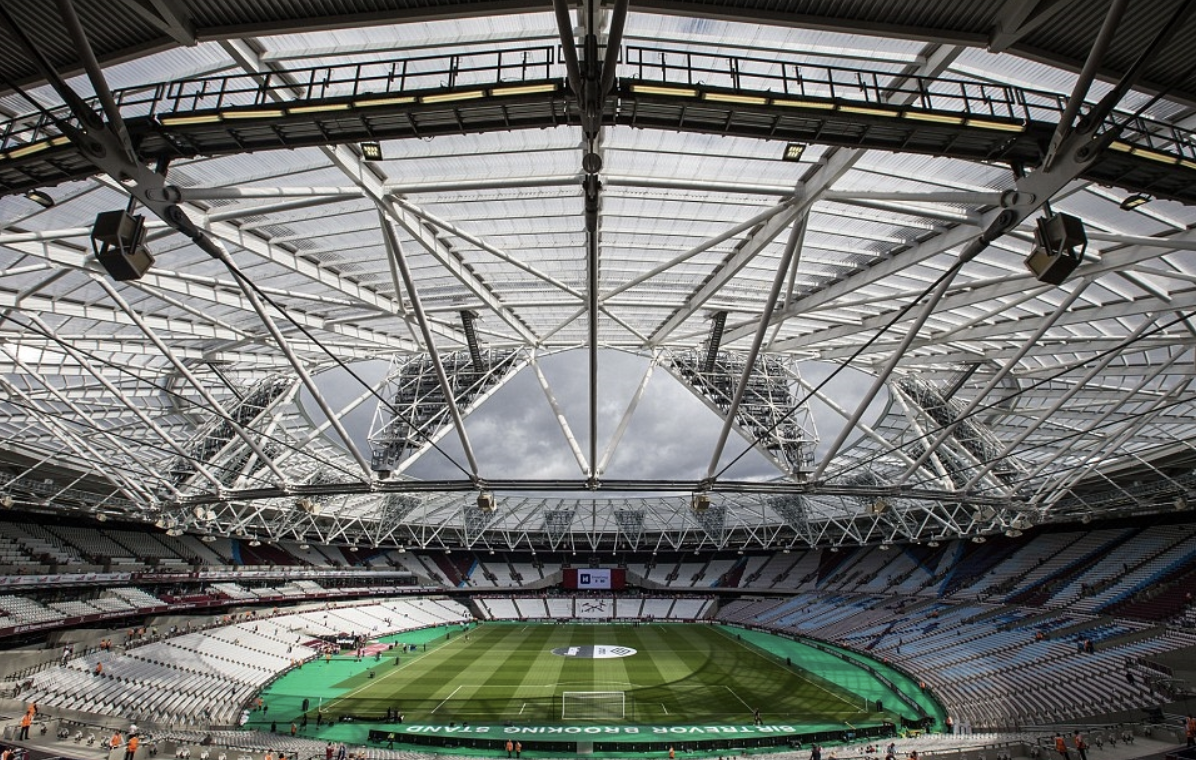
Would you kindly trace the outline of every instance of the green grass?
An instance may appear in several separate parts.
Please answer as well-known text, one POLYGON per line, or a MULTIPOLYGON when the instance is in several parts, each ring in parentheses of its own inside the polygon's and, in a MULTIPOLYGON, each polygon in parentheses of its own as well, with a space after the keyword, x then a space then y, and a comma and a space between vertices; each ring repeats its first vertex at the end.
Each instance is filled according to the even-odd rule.
MULTIPOLYGON (((426 650, 394 663, 394 651, 358 664, 351 657, 310 663, 275 683, 266 697, 271 710, 268 716, 286 726, 298 713, 302 697, 310 698, 309 722, 314 723, 316 706, 322 707, 325 721, 344 715, 381 719, 389 707, 404 712, 405 724, 451 722, 541 724, 751 724, 753 709, 760 709, 764 722, 810 725, 876 724, 886 716, 870 711, 871 690, 843 678, 845 667, 856 678, 860 670, 811 648, 788 641, 783 651, 751 644, 758 635, 714 626, 673 624, 615 625, 486 623, 465 635, 457 628, 446 642, 438 633, 426 650), (561 694, 570 691, 616 691, 625 693, 625 715, 591 720, 562 718, 561 694), (602 644, 635 648, 636 655, 615 659, 566 658, 550 653, 555 648, 602 644)), ((393 637, 408 642, 417 641, 417 633, 393 637)))

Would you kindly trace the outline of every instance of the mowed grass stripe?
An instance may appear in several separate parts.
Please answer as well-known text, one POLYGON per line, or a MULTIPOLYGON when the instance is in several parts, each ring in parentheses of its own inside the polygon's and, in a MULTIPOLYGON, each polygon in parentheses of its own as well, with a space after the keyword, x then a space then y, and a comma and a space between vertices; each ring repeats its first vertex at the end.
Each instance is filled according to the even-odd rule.
MULTIPOLYGON (((819 714, 826 719, 841 719, 862 714, 863 703, 853 694, 832 684, 824 683, 815 673, 806 674, 801 669, 791 670, 773 662, 771 658, 754 646, 735 638, 738 648, 744 655, 757 661, 757 667, 744 668, 742 672, 745 676, 762 673, 758 666, 761 662, 783 672, 791 678, 806 684, 807 688, 793 689, 789 695, 777 694, 777 700, 771 703, 784 705, 791 714, 799 715, 807 713, 819 714)), ((745 683, 743 688, 758 692, 767 687, 759 675, 754 675, 755 683, 745 683)), ((729 630, 710 629, 729 642, 733 639, 729 630)))
POLYGON ((508 671, 504 677, 512 680, 514 685, 511 698, 505 713, 523 721, 551 721, 556 719, 553 696, 566 659, 553 655, 550 650, 559 644, 552 635, 552 629, 548 626, 538 626, 530 629, 532 634, 520 638, 519 654, 508 659, 504 667, 508 671))
POLYGON ((324 705, 337 713, 381 716, 389 706, 406 712, 407 722, 493 721, 508 720, 532 724, 560 722, 560 693, 567 691, 623 691, 631 698, 625 721, 643 723, 750 724, 752 708, 760 708, 766 722, 841 723, 866 717, 850 705, 749 645, 706 625, 656 624, 634 626, 591 624, 540 625, 489 623, 472 629, 468 639, 458 629, 448 642, 398 667, 380 667, 376 679, 356 681, 350 701, 324 705), (595 659, 555 656, 550 650, 568 646, 625 645, 638 651, 628 658, 595 659))

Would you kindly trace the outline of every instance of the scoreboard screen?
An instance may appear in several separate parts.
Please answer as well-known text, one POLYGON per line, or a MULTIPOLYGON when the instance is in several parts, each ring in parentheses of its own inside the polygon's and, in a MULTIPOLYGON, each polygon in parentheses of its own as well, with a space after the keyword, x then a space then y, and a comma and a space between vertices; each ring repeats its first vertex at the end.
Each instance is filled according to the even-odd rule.
POLYGON ((621 568, 568 568, 563 571, 563 587, 570 590, 621 590, 626 586, 625 570, 621 568))

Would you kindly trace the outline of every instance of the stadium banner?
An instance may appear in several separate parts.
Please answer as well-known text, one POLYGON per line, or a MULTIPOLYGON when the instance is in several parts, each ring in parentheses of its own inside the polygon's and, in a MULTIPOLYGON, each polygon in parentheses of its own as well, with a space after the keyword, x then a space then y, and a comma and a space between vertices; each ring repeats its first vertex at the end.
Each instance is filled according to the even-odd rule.
POLYGON ((622 568, 565 568, 563 572, 563 585, 566 590, 622 590, 626 584, 626 571, 622 568))

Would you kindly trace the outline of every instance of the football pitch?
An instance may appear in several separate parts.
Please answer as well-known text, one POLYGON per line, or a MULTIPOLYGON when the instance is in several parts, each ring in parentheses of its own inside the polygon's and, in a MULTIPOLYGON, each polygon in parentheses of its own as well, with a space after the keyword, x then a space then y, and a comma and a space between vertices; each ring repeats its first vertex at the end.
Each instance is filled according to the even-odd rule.
MULTIPOLYGON (((419 643, 416 654, 401 653, 397 647, 358 660, 345 656, 312 662, 280 679, 266 693, 270 719, 284 722, 301 719, 300 698, 308 699, 308 724, 314 723, 319 710, 321 722, 383 722, 389 712, 402 713, 405 726, 413 724, 660 724, 751 725, 759 709, 761 722, 807 725, 865 725, 893 719, 897 700, 859 666, 797 642, 721 626, 673 624, 618 625, 487 623, 476 627, 423 632, 428 648, 419 643), (876 710, 880 697, 890 699, 890 714, 876 710)), ((391 638, 406 643, 421 641, 410 632, 391 638)), ((260 725, 266 717, 255 713, 252 722, 260 725)))

